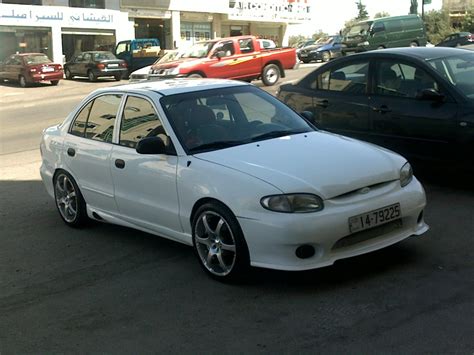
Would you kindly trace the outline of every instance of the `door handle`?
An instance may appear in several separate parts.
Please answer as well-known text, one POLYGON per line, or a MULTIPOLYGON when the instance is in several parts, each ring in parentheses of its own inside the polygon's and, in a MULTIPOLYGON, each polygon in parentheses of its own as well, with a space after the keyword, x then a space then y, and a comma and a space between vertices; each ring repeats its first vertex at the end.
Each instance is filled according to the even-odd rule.
POLYGON ((71 148, 68 148, 67 150, 67 154, 72 157, 74 157, 76 152, 75 153, 75 149, 71 148))
POLYGON ((125 166, 125 161, 121 159, 116 159, 115 162, 115 166, 120 169, 123 169, 125 166))
POLYGON ((391 112, 392 110, 387 107, 386 105, 383 105, 378 108, 374 107, 373 108, 372 107, 373 111, 377 112, 382 113, 382 114, 391 112))
POLYGON ((316 105, 316 106, 324 108, 327 108, 329 105, 329 101, 327 100, 321 100, 317 102, 316 105))

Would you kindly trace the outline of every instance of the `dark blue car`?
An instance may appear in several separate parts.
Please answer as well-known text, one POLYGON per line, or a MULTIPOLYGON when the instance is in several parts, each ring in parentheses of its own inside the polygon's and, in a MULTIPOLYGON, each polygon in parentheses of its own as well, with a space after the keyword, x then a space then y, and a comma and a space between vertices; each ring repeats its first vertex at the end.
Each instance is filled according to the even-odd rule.
POLYGON ((308 63, 312 61, 321 61, 326 62, 334 58, 342 56, 341 47, 342 37, 338 35, 323 37, 317 40, 313 45, 305 47, 299 51, 298 56, 299 60, 305 63, 308 63))

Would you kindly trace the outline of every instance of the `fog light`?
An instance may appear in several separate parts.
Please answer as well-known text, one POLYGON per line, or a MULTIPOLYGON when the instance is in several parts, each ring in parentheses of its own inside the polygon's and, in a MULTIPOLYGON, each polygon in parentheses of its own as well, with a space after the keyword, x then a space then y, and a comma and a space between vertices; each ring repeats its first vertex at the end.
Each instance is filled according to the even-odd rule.
POLYGON ((309 245, 301 245, 296 249, 295 253, 298 258, 303 259, 309 258, 315 255, 315 249, 313 246, 309 245))

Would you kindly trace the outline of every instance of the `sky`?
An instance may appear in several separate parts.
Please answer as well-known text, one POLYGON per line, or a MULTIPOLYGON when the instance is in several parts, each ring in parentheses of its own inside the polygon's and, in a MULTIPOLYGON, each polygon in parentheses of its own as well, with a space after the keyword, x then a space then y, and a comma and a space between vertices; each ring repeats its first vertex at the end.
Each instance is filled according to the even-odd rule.
MULTIPOLYGON (((290 35, 295 35, 300 34, 309 36, 321 30, 329 34, 336 34, 344 25, 346 21, 357 16, 358 12, 356 4, 356 0, 311 0, 313 19, 311 23, 306 25, 292 26, 290 29, 290 35)), ((373 17, 376 13, 384 11, 389 13, 391 16, 408 14, 411 2, 410 0, 362 0, 362 3, 365 5, 370 17, 373 17)), ((442 5, 442 0, 432 0, 432 5, 425 5, 425 11, 436 10, 440 9, 442 5)), ((421 14, 421 4, 422 0, 418 0, 419 6, 419 11, 421 14)))

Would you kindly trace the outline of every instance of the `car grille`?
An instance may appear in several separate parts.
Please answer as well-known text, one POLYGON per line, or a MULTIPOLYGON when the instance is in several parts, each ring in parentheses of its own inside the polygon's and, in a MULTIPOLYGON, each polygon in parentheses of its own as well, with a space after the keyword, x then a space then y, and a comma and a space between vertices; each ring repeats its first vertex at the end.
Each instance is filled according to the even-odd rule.
POLYGON ((362 186, 358 188, 344 193, 337 196, 331 198, 331 200, 338 199, 345 199, 350 198, 356 195, 360 195, 361 194, 363 189, 368 189, 366 193, 370 191, 375 191, 379 189, 381 189, 393 182, 395 180, 389 180, 391 181, 386 181, 374 184, 367 186, 362 186))
POLYGON ((387 234, 397 229, 401 228, 403 224, 402 219, 399 219, 382 225, 366 230, 355 233, 342 238, 337 241, 334 245, 332 249, 333 250, 341 249, 347 247, 352 246, 356 244, 361 243, 374 238, 387 234))

